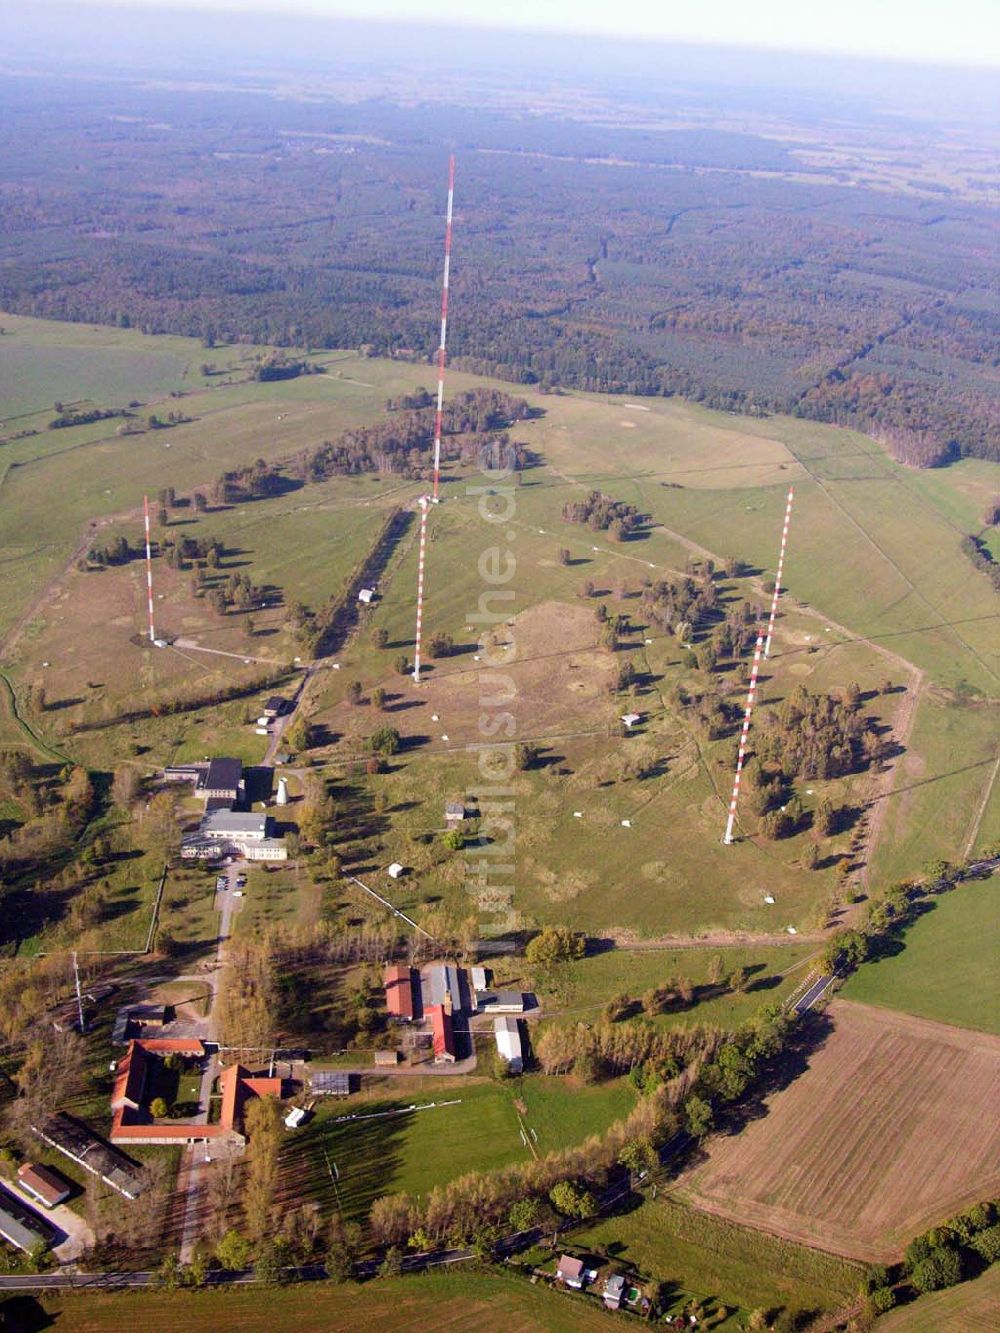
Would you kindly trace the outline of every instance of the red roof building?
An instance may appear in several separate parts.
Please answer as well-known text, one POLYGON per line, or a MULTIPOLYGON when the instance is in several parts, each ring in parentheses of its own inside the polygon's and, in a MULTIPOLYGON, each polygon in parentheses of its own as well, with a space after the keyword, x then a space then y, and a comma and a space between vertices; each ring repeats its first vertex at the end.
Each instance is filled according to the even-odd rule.
POLYGON ((71 1190, 69 1185, 63 1177, 45 1165, 26 1162, 17 1170, 17 1180, 20 1187, 38 1202, 47 1208, 54 1207, 69 1197, 71 1190))
POLYGON ((414 1014, 414 1002, 411 969, 401 964, 393 964, 384 969, 384 985, 387 1010, 390 1016, 405 1021, 412 1021, 414 1014))
POLYGON ((229 1065, 222 1071, 219 1081, 222 1098, 222 1106, 219 1125, 225 1132, 242 1131, 244 1110, 247 1102, 256 1097, 272 1096, 280 1098, 282 1087, 281 1078, 254 1077, 241 1064, 229 1065))
POLYGON ((134 1112, 139 1111, 143 1104, 143 1097, 150 1066, 142 1044, 137 1041, 131 1041, 125 1055, 119 1063, 111 1100, 111 1109, 119 1114, 127 1109, 134 1112))
POLYGON ((119 1064, 111 1102, 113 1115, 110 1139, 113 1144, 141 1143, 154 1144, 187 1143, 227 1138, 238 1144, 246 1143, 243 1128, 243 1111, 248 1100, 258 1096, 281 1096, 283 1082, 278 1078, 254 1077, 246 1068, 237 1064, 225 1067, 219 1079, 222 1103, 219 1121, 215 1123, 152 1120, 147 1104, 156 1058, 175 1053, 191 1058, 204 1059, 205 1049, 200 1040, 168 1039, 143 1039, 130 1041, 126 1055, 119 1064))
POLYGON ((432 1027, 434 1058, 435 1063, 454 1063, 456 1059, 451 1003, 428 1006, 427 1011, 432 1027))

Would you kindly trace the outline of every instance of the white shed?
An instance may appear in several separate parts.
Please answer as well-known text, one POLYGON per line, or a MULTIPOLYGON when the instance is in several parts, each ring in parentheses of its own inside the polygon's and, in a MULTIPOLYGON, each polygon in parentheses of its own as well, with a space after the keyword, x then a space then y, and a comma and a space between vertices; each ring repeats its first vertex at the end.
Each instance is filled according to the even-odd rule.
POLYGON ((375 595, 375 589, 363 588, 358 592, 358 601, 365 604, 369 604, 372 602, 375 595))
POLYGON ((518 1074, 523 1070, 523 1053, 519 1027, 517 1019, 505 1016, 498 1016, 494 1021, 494 1034, 498 1052, 507 1061, 511 1073, 518 1074))
POLYGON ((393 861, 387 868, 387 873, 394 879, 399 879, 404 873, 404 868, 402 864, 393 861))

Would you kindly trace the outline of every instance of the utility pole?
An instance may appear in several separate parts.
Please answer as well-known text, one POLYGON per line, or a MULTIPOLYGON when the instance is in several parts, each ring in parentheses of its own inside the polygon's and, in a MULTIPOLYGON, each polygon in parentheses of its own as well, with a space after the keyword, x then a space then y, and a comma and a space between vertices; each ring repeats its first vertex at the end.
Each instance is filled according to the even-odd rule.
POLYGON ((77 1004, 79 1030, 82 1036, 84 1032, 84 1019, 78 965, 77 952, 73 951, 72 957, 73 961, 75 984, 75 989, 77 1004))
POLYGON ((339 1170, 334 1162, 332 1165, 328 1155, 324 1148, 324 1156, 334 1190, 337 1203, 338 1210, 343 1220, 343 1212, 342 1205, 339 1193, 339 1170))

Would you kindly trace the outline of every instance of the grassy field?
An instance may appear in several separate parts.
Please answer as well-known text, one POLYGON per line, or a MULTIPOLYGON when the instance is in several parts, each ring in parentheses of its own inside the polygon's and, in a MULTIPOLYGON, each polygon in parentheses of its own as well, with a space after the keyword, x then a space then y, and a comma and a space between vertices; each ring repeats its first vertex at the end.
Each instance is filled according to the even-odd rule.
POLYGON ((691 1201, 711 1213, 869 1262, 894 1261, 912 1236, 1000 1189, 997 1161, 1000 1133, 991 1112, 1000 1065, 1000 1040, 839 1000, 831 1007, 832 1032, 810 1057, 808 1071, 769 1099, 767 1114, 748 1125, 739 1135, 710 1142, 705 1165, 694 1167, 681 1182, 691 1201))
POLYGON ((997 983, 997 909, 1000 881, 994 879, 967 883, 933 901, 933 908, 907 929, 898 953, 867 964, 849 978, 841 993, 851 1000, 903 1011, 948 1024, 1000 1034, 1000 988, 997 983))
MULTIPOLYGON (((532 605, 504 629, 517 653, 508 670, 516 734, 542 747, 540 762, 511 780, 516 837, 517 885, 510 925, 564 920, 568 910, 579 927, 596 934, 631 930, 644 936, 732 929, 755 932, 815 926, 833 884, 834 853, 847 849, 847 836, 827 845, 825 870, 802 871, 812 843, 807 833, 776 843, 748 838, 729 848, 720 844, 731 777, 731 738, 708 742, 664 696, 678 678, 697 683, 682 667, 676 639, 634 635, 617 659, 631 658, 637 671, 650 677, 634 698, 643 722, 625 742, 609 740, 610 729, 627 704, 607 691, 611 657, 594 645, 598 624, 586 604, 577 599, 532 605), (653 760, 651 775, 636 778, 627 767, 629 758, 653 760)), ((419 839, 441 825, 443 800, 463 792, 473 798, 483 784, 479 767, 481 696, 493 691, 477 662, 464 619, 444 623, 465 651, 433 665, 419 691, 390 672, 397 650, 411 644, 396 605, 411 580, 409 551, 372 623, 389 634, 389 650, 378 652, 363 638, 347 648, 339 675, 327 677, 316 717, 341 741, 328 753, 334 760, 363 753, 363 738, 381 721, 391 722, 405 739, 405 750, 375 785, 398 815, 383 841, 384 857, 413 867, 414 881, 393 893, 400 906, 418 906, 420 895, 438 895, 457 910, 468 909, 468 888, 461 865, 426 850, 419 839), (390 697, 384 718, 343 699, 349 678, 381 683, 390 697)), ((789 614, 781 624, 780 645, 765 682, 764 700, 775 700, 799 682, 814 690, 840 690, 853 678, 871 685, 865 708, 888 727, 902 696, 878 694, 888 666, 875 650, 845 640, 804 614, 789 614)), ((834 801, 862 804, 872 777, 861 775, 848 780, 812 783, 800 792, 806 808, 815 808, 827 794, 834 801)), ((462 544, 456 542, 438 560, 461 579, 462 544)), ((610 594, 610 608, 634 615, 634 600, 610 594)), ((548 576, 539 565, 536 586, 548 576)))
POLYGON ((282 1161, 282 1196, 289 1198, 315 1197, 328 1210, 336 1206, 326 1158, 335 1163, 340 1173, 339 1194, 345 1212, 362 1219, 376 1196, 402 1191, 425 1195, 433 1186, 472 1170, 487 1170, 526 1160, 531 1153, 521 1139, 515 1097, 525 1102, 524 1123, 536 1132, 538 1153, 570 1146, 604 1129, 630 1111, 635 1096, 624 1080, 589 1088, 566 1079, 538 1077, 499 1084, 447 1077, 407 1078, 403 1076, 358 1096, 320 1105, 316 1119, 286 1143, 282 1161), (399 1115, 335 1124, 338 1117, 378 1115, 388 1111, 402 1111, 399 1115), (405 1108, 437 1102, 433 1109, 414 1111, 405 1108))
MULTIPOLYGON (((614 401, 573 430, 560 431, 555 412, 546 420, 545 451, 549 465, 587 485, 600 475, 609 492, 645 503, 664 526, 722 555, 737 554, 773 569, 778 493, 794 483, 796 494, 786 575, 793 594, 855 630, 880 640, 950 685, 962 678, 993 691, 1000 662, 995 635, 996 612, 987 579, 972 579, 954 524, 956 512, 969 520, 996 487, 996 467, 971 462, 929 478, 893 463, 879 446, 861 434, 779 417, 761 421, 726 416, 680 402, 650 402, 632 430, 614 429, 613 415, 625 415, 614 401), (705 431, 706 455, 699 455, 689 439, 705 431), (634 479, 635 495, 614 484, 617 477, 634 479), (914 523, 919 522, 920 542, 913 542, 914 523)), ((664 533, 653 531, 648 546, 652 560, 664 533)))
MULTIPOLYGON (((719 1302, 744 1313, 759 1308, 774 1310, 782 1308, 798 1313, 828 1309, 846 1301, 858 1287, 860 1273, 855 1264, 759 1231, 691 1209, 665 1193, 629 1214, 604 1220, 579 1238, 579 1244, 608 1251, 637 1266, 639 1270, 675 1287, 682 1302, 691 1297, 719 1302)), ((719 1326, 725 1329, 746 1327, 742 1315, 719 1326)))
POLYGON ((938 849, 947 845, 953 849, 944 859, 962 860, 972 838, 972 852, 993 844, 1000 833, 1000 784, 993 780, 999 741, 993 726, 999 709, 933 693, 918 710, 908 751, 896 765, 895 792, 888 802, 883 836, 871 868, 877 882, 888 883, 918 874, 925 863, 943 854, 938 849), (977 819, 991 783, 993 793, 975 833, 977 819))
POLYGON ((997 1313, 1000 1308, 1000 1265, 995 1264, 978 1278, 947 1290, 932 1293, 894 1311, 880 1320, 878 1326, 880 1333, 937 1333, 944 1328, 950 1333, 993 1333, 997 1326, 997 1313))
POLYGON ((548 969, 534 979, 546 1018, 565 1018, 577 1021, 593 1021, 609 999, 624 992, 638 1001, 646 990, 673 976, 686 976, 694 986, 696 1004, 685 1012, 663 1016, 655 1021, 671 1025, 704 1022, 726 1028, 735 1026, 765 1005, 784 999, 804 976, 804 964, 816 946, 792 945, 788 947, 739 946, 720 949, 641 950, 613 949, 548 969), (747 970, 749 985, 739 994, 708 981, 709 969, 715 957, 720 957, 725 977, 740 967, 747 970))
POLYGON ((352 1283, 341 1286, 314 1283, 290 1288, 168 1293, 148 1292, 42 1298, 41 1305, 58 1327, 64 1325, 78 1333, 111 1333, 135 1317, 149 1333, 216 1333, 221 1328, 238 1328, 254 1333, 293 1327, 303 1333, 361 1333, 374 1327, 428 1328, 445 1333, 461 1333, 470 1328, 496 1325, 509 1333, 575 1333, 579 1330, 610 1329, 618 1323, 595 1302, 500 1274, 450 1271, 396 1280, 379 1280, 359 1287, 352 1283))
MULTIPOLYGON (((511 612, 518 659, 511 669, 517 735, 542 745, 542 762, 515 778, 517 884, 513 908, 493 929, 572 919, 581 929, 649 934, 805 929, 822 923, 843 839, 824 846, 824 869, 804 871, 812 846, 808 833, 775 844, 747 836, 730 848, 719 843, 730 782, 732 738, 710 743, 666 695, 678 683, 705 685, 683 665, 677 641, 636 629, 621 652, 646 678, 634 700, 644 722, 625 742, 608 734, 624 703, 607 689, 616 661, 596 647, 597 623, 579 589, 591 579, 611 610, 635 616, 640 579, 683 568, 695 548, 751 560, 760 573, 724 586, 725 600, 757 599, 773 562, 785 488, 797 487, 785 605, 761 698, 776 701, 797 683, 835 692, 855 678, 871 693, 886 677, 902 683, 912 660, 937 684, 922 698, 913 739, 899 765, 875 876, 913 875, 930 856, 961 856, 989 778, 987 758, 1000 739, 1000 708, 985 701, 999 692, 994 593, 969 567, 956 543, 990 492, 990 466, 970 463, 929 476, 898 468, 866 437, 809 423, 732 417, 673 400, 632 403, 589 395, 528 395, 542 414, 514 430, 542 460, 522 476, 508 526, 485 522, 457 472, 431 516, 425 625, 453 635, 463 652, 431 666, 419 694, 392 669, 399 652, 411 653, 416 544, 412 530, 393 558, 379 605, 315 693, 316 719, 342 740, 324 756, 338 763, 356 753, 378 720, 392 721, 408 741, 407 753, 371 785, 393 814, 377 854, 414 867, 401 905, 470 909, 462 859, 442 857, 422 839, 439 825, 444 794, 476 792, 484 677, 476 661, 476 610, 484 585, 477 556, 500 538, 516 555, 511 612), (561 520, 562 506, 594 485, 635 504, 653 520, 638 539, 620 544, 561 520), (353 678, 397 694, 384 720, 343 701, 353 678), (628 756, 652 758, 654 777, 628 774, 628 756), (388 631, 389 651, 370 646, 374 626, 388 631)), ((133 332, 10 320, 4 348, 41 357, 27 391, 39 425, 56 397, 68 400, 103 344, 109 360, 89 392, 111 403, 134 363, 137 398, 178 407, 193 419, 172 429, 119 438, 115 422, 40 433, 2 446, 0 556, 10 575, 0 590, 0 630, 60 570, 92 521, 137 543, 140 495, 171 484, 183 495, 238 463, 284 458, 382 414, 385 398, 428 380, 427 368, 336 353, 320 355, 326 373, 265 385, 247 379, 255 348, 204 349, 191 340, 148 338, 133 332)), ((17 641, 10 669, 21 696, 40 683, 56 706, 34 720, 91 764, 110 767, 142 742, 152 765, 224 750, 258 762, 264 747, 251 728, 252 701, 95 732, 79 732, 79 723, 180 683, 231 680, 295 653, 280 603, 254 616, 219 615, 191 594, 190 577, 157 564, 157 609, 164 632, 233 655, 142 649, 142 567, 65 574, 17 641)), ((410 504, 420 486, 395 479, 341 478, 207 515, 175 511, 177 533, 221 537, 230 567, 314 607, 337 591, 393 504, 410 504)), ((799 792, 808 809, 824 797, 861 805, 872 787, 870 775, 799 792)), ((889 727, 901 697, 874 695, 867 706, 889 727)), ((997 836, 1000 798, 986 804, 979 840, 997 836)), ((743 693, 733 673, 716 679, 735 705, 743 693)), ((484 382, 456 373, 448 383, 453 392, 484 382)), ((289 913, 309 916, 315 904, 289 904, 289 913)))

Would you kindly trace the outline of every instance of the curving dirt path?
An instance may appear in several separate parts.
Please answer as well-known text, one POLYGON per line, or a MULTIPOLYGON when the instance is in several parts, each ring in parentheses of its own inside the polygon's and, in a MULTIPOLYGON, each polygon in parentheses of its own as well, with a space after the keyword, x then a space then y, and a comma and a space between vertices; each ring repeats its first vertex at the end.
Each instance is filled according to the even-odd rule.
POLYGON ((873 792, 868 796, 867 815, 862 838, 855 851, 855 857, 860 858, 861 864, 857 880, 867 891, 870 887, 870 868, 873 855, 882 835, 890 799, 895 789, 899 760, 905 752, 915 720, 917 708, 926 686, 926 676, 920 669, 911 666, 910 682, 893 719, 893 738, 901 748, 901 754, 883 766, 876 778, 873 792))

